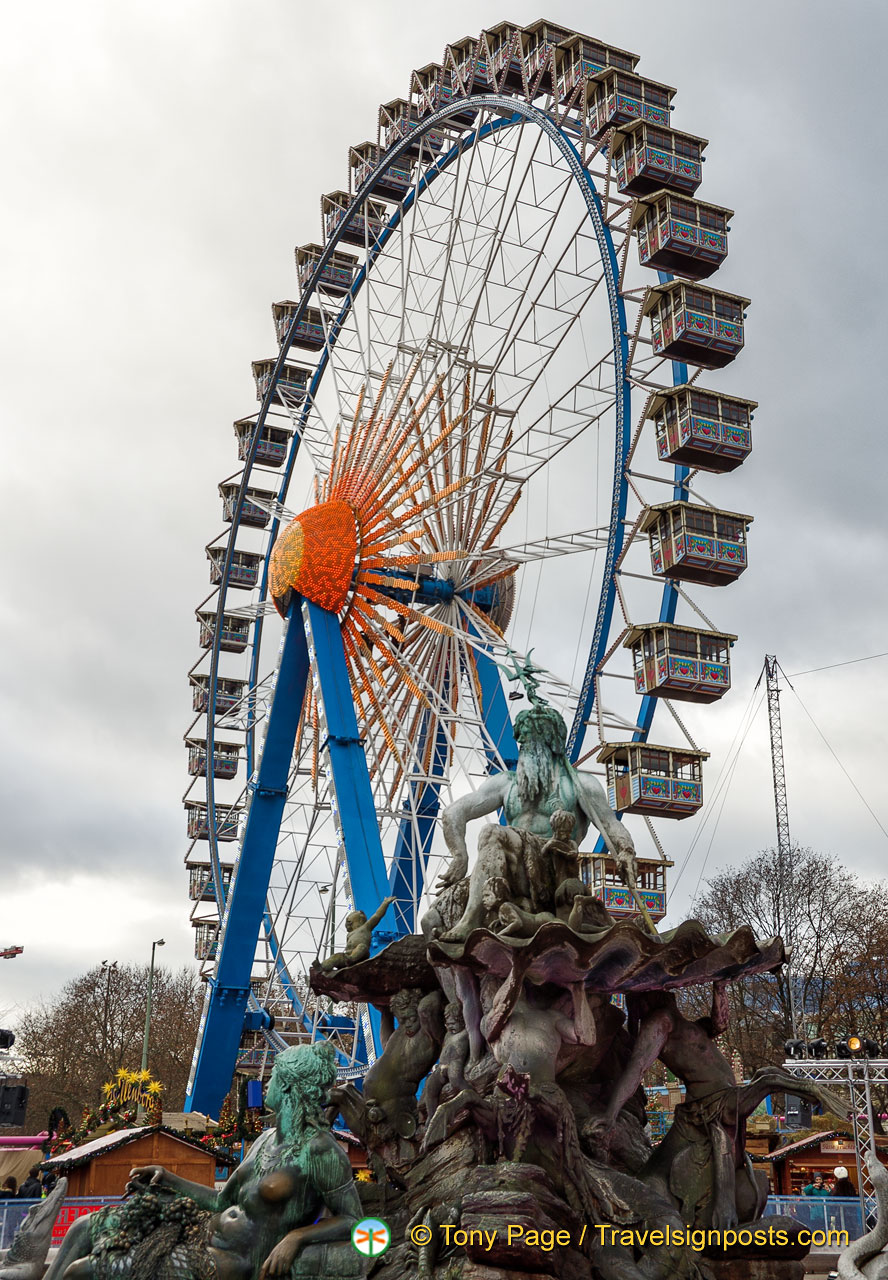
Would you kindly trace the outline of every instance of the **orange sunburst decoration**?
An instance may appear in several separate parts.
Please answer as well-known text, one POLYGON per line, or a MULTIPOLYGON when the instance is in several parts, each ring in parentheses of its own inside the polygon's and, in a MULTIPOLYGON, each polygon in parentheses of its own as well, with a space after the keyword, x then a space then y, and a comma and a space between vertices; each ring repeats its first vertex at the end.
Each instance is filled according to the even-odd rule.
POLYGON ((269 572, 269 589, 278 609, 285 617, 293 590, 331 612, 339 612, 346 602, 355 566, 358 542, 355 514, 349 504, 339 499, 311 508, 294 519, 278 538, 272 550, 269 572))
MULTIPOLYGON (((460 583, 471 580, 475 588, 510 577, 516 566, 485 568, 488 550, 516 504, 520 489, 504 472, 511 431, 495 422, 492 387, 482 405, 475 402, 472 372, 448 383, 447 374, 428 381, 415 401, 408 396, 423 360, 417 356, 399 385, 392 385, 390 365, 368 415, 362 392, 349 430, 337 429, 328 473, 315 481, 316 504, 296 517, 279 536, 270 554, 269 589, 277 609, 286 616, 294 592, 341 617, 344 650, 360 725, 382 741, 370 776, 394 761, 387 787, 395 790, 408 769, 428 765, 411 757, 426 715, 455 723, 461 668, 473 663, 465 654, 469 615, 477 612, 470 596, 458 602, 460 583), (419 604, 416 593, 421 574, 445 586, 439 602, 419 604)), ((317 726, 315 695, 309 686, 304 724, 317 726)), ((507 611, 483 617, 497 631, 506 621, 507 611)), ((429 755, 432 739, 426 731, 421 754, 429 755)), ((461 673, 477 683, 471 670, 461 673)))

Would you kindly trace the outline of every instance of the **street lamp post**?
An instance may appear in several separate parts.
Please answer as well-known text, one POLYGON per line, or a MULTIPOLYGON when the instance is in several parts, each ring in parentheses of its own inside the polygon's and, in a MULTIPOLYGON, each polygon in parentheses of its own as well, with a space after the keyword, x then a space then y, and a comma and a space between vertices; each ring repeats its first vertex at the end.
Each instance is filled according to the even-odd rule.
POLYGON ((103 1009, 102 1040, 102 1055, 103 1065, 107 1065, 106 1057, 108 1045, 110 1010, 110 990, 112 977, 118 970, 118 961, 109 962, 104 959, 101 963, 101 969, 105 976, 105 985, 103 1009))
MULTIPOLYGON (((156 947, 165 945, 165 940, 161 938, 152 942, 152 946, 147 993, 146 1012, 143 1040, 141 1067, 142 1073, 147 1072, 152 996, 155 958, 156 947)), ((138 1118, 144 1118, 144 1107, 140 1104, 138 1110, 138 1118)))

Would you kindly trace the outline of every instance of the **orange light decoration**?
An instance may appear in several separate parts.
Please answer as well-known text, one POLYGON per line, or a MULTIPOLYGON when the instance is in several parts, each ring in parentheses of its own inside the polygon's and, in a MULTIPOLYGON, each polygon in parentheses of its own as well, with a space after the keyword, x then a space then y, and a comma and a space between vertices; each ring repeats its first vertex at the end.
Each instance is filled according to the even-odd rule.
MULTIPOLYGON (((511 427, 494 424, 492 388, 484 404, 477 400, 472 374, 445 386, 445 376, 432 379, 414 401, 408 393, 422 363, 417 357, 399 384, 393 384, 391 366, 385 373, 371 407, 360 394, 352 423, 337 426, 328 474, 315 477, 315 505, 298 515, 280 534, 271 552, 268 589, 280 614, 286 616, 293 592, 340 616, 344 651, 361 733, 382 739, 369 764, 371 781, 384 774, 384 791, 392 798, 411 769, 428 773, 438 723, 452 742, 458 715, 462 664, 476 700, 481 690, 468 636, 470 625, 499 636, 511 610, 513 565, 488 554, 519 499, 521 483, 508 475, 505 463, 512 436, 511 427), (455 586, 467 581, 471 588, 506 581, 497 616, 483 614, 467 599, 409 604, 389 593, 416 591, 420 575, 435 576, 436 565, 455 586)), ((319 771, 319 714, 313 687, 308 685, 302 723, 310 739, 310 773, 317 786, 319 771)))
POLYGON ((333 500, 321 503, 297 516, 277 539, 272 551, 269 572, 269 588, 278 611, 285 617, 293 590, 312 602, 332 612, 339 612, 346 603, 357 556, 358 540, 355 513, 347 501, 333 500))

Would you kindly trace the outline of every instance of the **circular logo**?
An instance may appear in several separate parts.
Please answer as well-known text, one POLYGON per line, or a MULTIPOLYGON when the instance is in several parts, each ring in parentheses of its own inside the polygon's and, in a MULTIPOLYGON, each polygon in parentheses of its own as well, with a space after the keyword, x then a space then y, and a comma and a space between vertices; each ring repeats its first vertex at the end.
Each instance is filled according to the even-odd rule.
POLYGON ((352 1231, 351 1239, 354 1249, 363 1256, 372 1257, 378 1257, 387 1250, 391 1242, 391 1232, 389 1226, 384 1221, 374 1218, 364 1218, 355 1225, 352 1231))

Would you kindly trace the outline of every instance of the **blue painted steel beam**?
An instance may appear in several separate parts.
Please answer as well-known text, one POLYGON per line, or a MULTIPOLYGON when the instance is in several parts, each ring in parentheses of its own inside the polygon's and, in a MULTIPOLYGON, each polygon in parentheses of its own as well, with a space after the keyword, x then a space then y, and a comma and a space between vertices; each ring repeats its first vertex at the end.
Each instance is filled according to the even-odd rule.
MULTIPOLYGON (((370 916, 388 894, 388 880, 363 742, 360 738, 338 617, 306 600, 302 608, 314 686, 317 698, 322 741, 328 760, 334 823, 339 844, 344 853, 354 907, 370 916)), ((401 932, 393 904, 388 909, 373 936, 372 951, 376 950, 401 932)), ((371 1007, 370 1014, 376 1054, 382 1050, 378 1012, 371 1007)))
POLYGON ((287 782, 299 718, 309 675, 309 653, 299 609, 301 601, 296 596, 290 608, 264 746, 255 779, 250 785, 252 793, 241 850, 226 901, 216 970, 208 982, 202 1018, 185 1105, 186 1111, 198 1111, 218 1117, 224 1097, 230 1088, 249 997, 252 966, 261 929, 286 795, 287 782))
MULTIPOLYGON (((481 706, 482 716, 490 742, 499 754, 506 769, 514 769, 517 764, 519 750, 515 738, 506 694, 503 688, 500 670, 493 658, 481 648, 475 648, 474 653, 481 689, 481 706)), ((485 745, 488 762, 488 772, 500 770, 499 759, 492 749, 485 745)))
MULTIPOLYGON (((318 701, 322 743, 329 761, 334 821, 338 838, 344 851, 355 909, 371 914, 388 893, 388 881, 363 743, 360 737, 345 657, 339 620, 336 615, 308 601, 304 601, 302 608, 313 680, 318 701)), ((393 907, 388 909, 383 925, 394 915, 393 907)))

